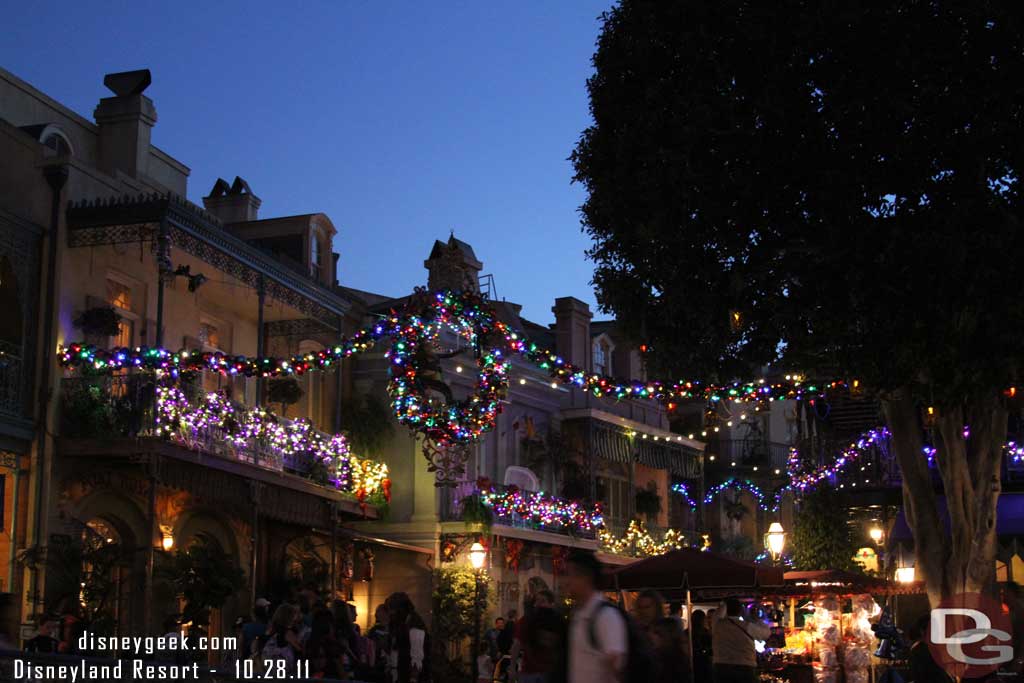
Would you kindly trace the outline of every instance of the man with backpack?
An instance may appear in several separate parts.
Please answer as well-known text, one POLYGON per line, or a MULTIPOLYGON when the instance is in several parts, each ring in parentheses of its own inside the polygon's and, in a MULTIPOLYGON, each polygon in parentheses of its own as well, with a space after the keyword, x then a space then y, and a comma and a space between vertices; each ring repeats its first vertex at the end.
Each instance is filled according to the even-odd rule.
POLYGON ((629 653, 629 625, 625 614, 615 606, 604 600, 599 590, 602 569, 600 563, 592 552, 577 550, 570 554, 567 563, 566 589, 574 604, 569 630, 568 683, 621 683, 626 680, 629 653))
POLYGON ((755 683, 757 679, 755 640, 766 640, 772 632, 770 628, 754 619, 744 620, 742 605, 738 599, 730 596, 716 612, 712 631, 714 683, 755 683))

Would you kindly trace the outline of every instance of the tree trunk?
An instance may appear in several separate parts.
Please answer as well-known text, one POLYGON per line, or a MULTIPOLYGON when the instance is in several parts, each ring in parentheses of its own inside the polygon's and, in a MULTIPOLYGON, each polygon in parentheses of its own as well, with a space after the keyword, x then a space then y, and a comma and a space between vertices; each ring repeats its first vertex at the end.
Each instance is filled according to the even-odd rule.
POLYGON ((885 398, 883 404, 892 438, 892 444, 902 472, 904 512, 915 541, 916 575, 924 580, 929 600, 934 608, 942 598, 958 593, 987 591, 993 584, 996 550, 996 507, 1000 490, 1000 466, 1007 429, 1007 412, 998 399, 976 400, 960 406, 937 408, 935 420, 935 462, 942 482, 948 513, 948 530, 937 506, 938 499, 925 453, 918 407, 908 390, 901 390, 885 398))

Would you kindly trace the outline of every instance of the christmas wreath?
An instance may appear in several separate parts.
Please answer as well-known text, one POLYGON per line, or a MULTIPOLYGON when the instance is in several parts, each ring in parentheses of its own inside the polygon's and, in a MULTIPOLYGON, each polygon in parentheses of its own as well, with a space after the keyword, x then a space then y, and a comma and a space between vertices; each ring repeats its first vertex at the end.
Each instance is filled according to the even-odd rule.
POLYGON ((507 392, 509 363, 504 352, 506 327, 495 316, 482 297, 473 293, 429 292, 418 290, 401 312, 392 314, 392 344, 387 354, 390 361, 388 391, 397 419, 439 446, 471 442, 492 428, 507 392), (449 386, 444 382, 440 360, 472 351, 477 368, 477 376, 473 392, 464 400, 455 399, 449 386), (451 352, 438 353, 436 345, 442 331, 448 331, 458 340, 469 345, 451 352))

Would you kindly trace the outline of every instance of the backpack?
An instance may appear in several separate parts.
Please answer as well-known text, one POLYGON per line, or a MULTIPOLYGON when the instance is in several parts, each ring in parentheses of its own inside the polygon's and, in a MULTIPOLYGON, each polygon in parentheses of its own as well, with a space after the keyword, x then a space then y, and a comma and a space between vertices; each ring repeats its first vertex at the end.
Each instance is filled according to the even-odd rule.
POLYGON ((608 608, 613 609, 620 615, 626 625, 627 643, 626 663, 623 669, 622 683, 650 683, 656 679, 654 664, 655 660, 651 646, 647 639, 641 632, 635 621, 623 610, 619 606, 602 600, 587 623, 589 643, 593 649, 601 651, 595 624, 601 610, 608 608))

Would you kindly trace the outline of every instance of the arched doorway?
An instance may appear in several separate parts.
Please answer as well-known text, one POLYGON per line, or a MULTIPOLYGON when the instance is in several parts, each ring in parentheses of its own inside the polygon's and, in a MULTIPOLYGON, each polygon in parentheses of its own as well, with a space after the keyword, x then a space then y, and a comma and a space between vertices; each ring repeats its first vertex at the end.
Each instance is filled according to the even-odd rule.
POLYGON ((126 526, 99 516, 84 523, 79 540, 81 549, 81 586, 78 592, 79 602, 91 632, 99 634, 120 635, 132 632, 132 556, 135 544, 129 532, 117 529, 126 526))

